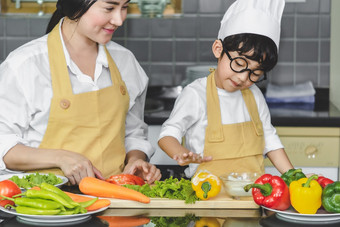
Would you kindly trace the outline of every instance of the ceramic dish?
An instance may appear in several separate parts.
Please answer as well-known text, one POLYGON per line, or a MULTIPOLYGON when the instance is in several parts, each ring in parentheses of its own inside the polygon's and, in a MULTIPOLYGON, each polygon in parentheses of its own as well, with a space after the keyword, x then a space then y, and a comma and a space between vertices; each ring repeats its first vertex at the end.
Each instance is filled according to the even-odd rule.
POLYGON ((301 223, 305 224, 308 223, 320 223, 318 224, 335 223, 340 222, 340 213, 329 213, 323 209, 319 209, 317 213, 315 214, 301 214, 297 212, 291 207, 288 209, 284 211, 277 210, 268 208, 266 207, 262 207, 270 211, 272 211, 276 213, 276 217, 281 220, 288 221, 288 222, 301 223))
MULTIPOLYGON (((0 181, 6 180, 12 177, 13 176, 18 176, 20 178, 24 177, 24 176, 32 174, 33 173, 18 173, 16 174, 8 174, 0 175, 0 181)), ((67 178, 63 176, 57 175, 55 176, 62 179, 62 183, 56 185, 54 186, 60 187, 68 182, 68 178, 67 178)), ((24 190, 25 190, 27 189, 21 188, 19 189, 24 190)), ((48 174, 43 174, 46 175, 48 174)), ((43 175, 42 173, 41 175, 43 175)))
POLYGON ((109 206, 107 206, 97 210, 88 212, 83 214, 63 215, 34 215, 22 214, 18 213, 13 209, 9 210, 4 208, 5 207, 0 206, 0 210, 4 212, 9 214, 16 215, 18 220, 18 221, 22 222, 40 224, 62 225, 66 224, 67 223, 77 223, 89 220, 90 219, 92 214, 95 214, 103 211, 107 209, 109 206))

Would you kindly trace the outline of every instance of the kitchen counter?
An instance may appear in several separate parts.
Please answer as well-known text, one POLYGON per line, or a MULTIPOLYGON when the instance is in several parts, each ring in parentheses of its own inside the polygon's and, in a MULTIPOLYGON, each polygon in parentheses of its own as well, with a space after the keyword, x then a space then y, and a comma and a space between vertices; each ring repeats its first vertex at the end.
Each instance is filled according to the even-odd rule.
MULTIPOLYGON (((238 226, 255 227, 259 226, 268 227, 284 227, 282 226, 299 227, 306 226, 306 223, 299 224, 294 221, 280 220, 274 212, 262 208, 254 209, 170 209, 164 206, 164 209, 140 209, 118 208, 110 208, 102 212, 92 215, 91 219, 80 223, 67 223, 67 226, 84 227, 131 226, 157 227, 174 226, 179 227, 196 226, 209 226, 230 227, 238 226), (205 225, 199 225, 200 222, 205 222, 205 225), (209 219, 210 224, 206 224, 209 219), (107 222, 108 219, 110 223, 107 222)), ((23 221, 17 220, 15 216, 9 215, 0 211, 0 219, 4 219, 0 226, 6 227, 53 226, 65 226, 65 223, 61 224, 55 223, 41 224, 43 223, 24 223, 23 221)), ((74 186, 63 186, 61 190, 69 191, 75 193, 80 193, 78 187, 74 186)), ((328 224, 325 220, 322 224, 317 225, 313 222, 313 226, 326 226, 328 227, 339 226, 339 223, 328 224)))
MULTIPOLYGON (((272 125, 277 126, 309 127, 340 127, 340 110, 336 108, 333 104, 329 102, 329 89, 316 89, 315 102, 313 105, 300 103, 287 105, 281 104, 268 104, 272 119, 272 125)), ((145 122, 150 125, 162 125, 169 116, 171 112, 175 98, 171 96, 167 98, 154 92, 148 92, 147 99, 147 103, 152 100, 156 105, 156 102, 163 104, 163 108, 155 108, 151 110, 146 109, 145 116, 145 122)))
MULTIPOLYGON (((91 217, 91 219, 80 223, 67 223, 67 226, 80 227, 99 227, 118 226, 122 227, 127 226, 161 227, 172 226, 181 227, 196 226, 239 227, 237 226, 248 227, 256 227, 260 226, 265 227, 284 227, 288 226, 293 227, 299 227, 308 226, 311 224, 303 223, 297 223, 281 220, 273 213, 263 209, 251 210, 244 209, 240 210, 228 209, 167 209, 162 209, 108 209, 91 217)), ((4 227, 23 227, 38 226, 42 227, 47 226, 65 226, 65 224, 51 223, 47 224, 35 223, 23 223, 23 221, 18 221, 15 216, 5 216, 5 220, 0 225, 4 227)), ((314 227, 321 226, 331 227, 339 226, 339 223, 328 224, 324 222, 320 225, 313 223, 314 227)), ((5 215, 0 211, 0 218, 5 215)))

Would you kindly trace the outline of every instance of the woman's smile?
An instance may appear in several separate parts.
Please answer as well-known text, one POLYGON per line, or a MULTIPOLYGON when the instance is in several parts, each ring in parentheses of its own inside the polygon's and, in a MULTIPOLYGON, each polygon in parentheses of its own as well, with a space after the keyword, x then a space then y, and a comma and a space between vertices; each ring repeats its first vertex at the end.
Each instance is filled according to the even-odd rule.
POLYGON ((115 30, 116 29, 103 28, 104 31, 109 34, 113 34, 115 30))

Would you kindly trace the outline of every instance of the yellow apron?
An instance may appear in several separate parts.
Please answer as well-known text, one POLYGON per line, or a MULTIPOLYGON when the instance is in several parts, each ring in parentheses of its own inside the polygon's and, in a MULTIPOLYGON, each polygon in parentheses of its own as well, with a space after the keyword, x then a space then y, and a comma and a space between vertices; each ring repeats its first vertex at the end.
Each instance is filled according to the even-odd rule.
MULTIPOLYGON (((39 148, 52 149, 62 149, 80 153, 89 159, 95 167, 100 170, 105 178, 113 174, 117 174, 123 171, 126 154, 125 149, 125 122, 127 113, 129 106, 129 97, 126 86, 121 77, 120 73, 108 51, 105 47, 107 57, 111 76, 112 86, 95 91, 78 94, 73 93, 60 35, 58 24, 48 36, 48 48, 53 92, 47 129, 39 148)), ((63 175, 62 171, 58 168, 37 170, 39 172, 52 172, 59 175, 63 175)))
POLYGON ((215 72, 212 72, 207 79, 207 116, 208 122, 205 135, 204 155, 213 157, 212 161, 200 164, 197 170, 207 170, 218 176, 222 175, 229 172, 253 172, 264 173, 263 153, 264 147, 264 142, 262 122, 260 120, 255 99, 251 91, 247 89, 241 91, 249 113, 251 118, 251 121, 239 123, 222 125, 220 105, 214 76, 215 72))

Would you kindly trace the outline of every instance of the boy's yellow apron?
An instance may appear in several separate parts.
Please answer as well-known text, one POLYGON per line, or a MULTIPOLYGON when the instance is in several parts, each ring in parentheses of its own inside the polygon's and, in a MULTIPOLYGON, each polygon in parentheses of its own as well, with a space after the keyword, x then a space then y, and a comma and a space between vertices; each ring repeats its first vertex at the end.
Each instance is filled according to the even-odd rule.
MULTIPOLYGON (((48 49, 53 91, 49 119, 45 134, 39 148, 52 149, 61 149, 76 152, 81 154, 88 158, 96 168, 100 170, 105 178, 113 174, 121 173, 124 167, 124 163, 126 155, 124 142, 125 140, 125 124, 126 116, 129 106, 129 97, 127 89, 115 64, 112 58, 105 47, 107 57, 111 76, 112 86, 100 90, 77 94, 73 94, 70 79, 61 41, 58 24, 48 36, 48 49)), ((52 169, 36 170, 39 172, 52 172, 59 175, 63 175, 62 171, 58 168, 52 169)))
POLYGON ((222 125, 220 105, 214 76, 214 72, 212 72, 207 79, 207 113, 208 123, 205 135, 204 156, 212 156, 213 160, 199 165, 198 170, 207 170, 218 176, 222 175, 229 172, 253 172, 264 173, 263 153, 264 147, 264 142, 262 122, 260 120, 255 99, 252 93, 249 89, 242 90, 242 94, 252 121, 232 124, 222 125))

